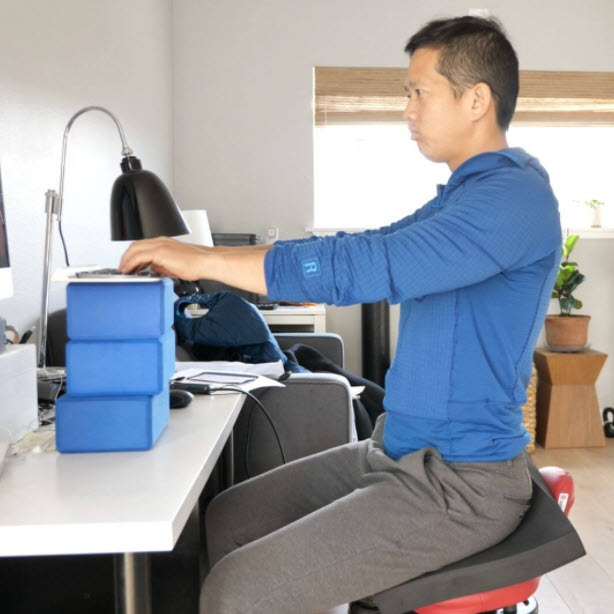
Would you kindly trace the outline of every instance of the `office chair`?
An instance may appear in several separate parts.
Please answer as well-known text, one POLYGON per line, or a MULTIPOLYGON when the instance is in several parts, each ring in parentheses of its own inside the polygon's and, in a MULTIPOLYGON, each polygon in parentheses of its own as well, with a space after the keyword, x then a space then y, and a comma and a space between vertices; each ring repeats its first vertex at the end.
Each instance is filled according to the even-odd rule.
POLYGON ((374 595, 373 599, 382 614, 538 614, 538 604, 533 596, 538 587, 540 576, 583 556, 585 552, 579 536, 566 516, 574 501, 574 485, 570 474, 554 466, 538 470, 530 460, 529 465, 534 488, 530 508, 517 529, 503 541, 482 552, 374 595))
MULTIPOLYGON (((351 390, 347 380, 342 376, 331 373, 293 373, 284 383, 284 388, 270 388, 255 392, 265 407, 282 443, 286 462, 307 456, 352 441, 355 432, 351 390)), ((280 449, 271 425, 252 399, 246 398, 233 430, 234 436, 234 483, 238 483, 283 464, 280 449)), ((287 349, 298 343, 310 345, 342 368, 344 359, 344 347, 341 337, 332 333, 276 333, 275 337, 282 349, 287 349)), ((193 359, 189 342, 177 347, 177 357, 179 361, 193 359)))

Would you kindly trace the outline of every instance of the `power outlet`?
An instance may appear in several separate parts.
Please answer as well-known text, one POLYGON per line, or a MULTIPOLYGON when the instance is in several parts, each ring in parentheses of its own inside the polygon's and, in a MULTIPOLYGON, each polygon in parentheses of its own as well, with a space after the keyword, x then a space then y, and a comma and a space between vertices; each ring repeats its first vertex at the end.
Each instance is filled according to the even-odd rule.
POLYGON ((267 244, 271 244, 278 240, 279 238, 279 231, 278 227, 268 227, 266 233, 267 244))

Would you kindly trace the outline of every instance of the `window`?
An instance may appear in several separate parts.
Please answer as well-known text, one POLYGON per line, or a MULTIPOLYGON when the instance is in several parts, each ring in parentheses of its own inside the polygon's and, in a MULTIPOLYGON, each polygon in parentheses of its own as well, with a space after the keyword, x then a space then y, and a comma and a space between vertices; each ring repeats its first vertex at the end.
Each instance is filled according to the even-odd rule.
POLYGON ((553 190, 558 199, 563 229, 579 229, 591 226, 593 220, 592 211, 583 201, 598 200, 608 204, 602 208, 602 226, 606 228, 614 228, 614 184, 611 178, 613 160, 614 126, 516 126, 512 125, 508 134, 508 142, 510 146, 520 146, 539 159, 548 172, 553 190))
MULTIPOLYGON (((410 213, 434 196, 436 183, 446 183, 449 176, 447 165, 431 163, 423 157, 410 139, 401 115, 406 102, 403 90, 404 69, 355 68, 315 68, 314 174, 315 178, 314 226, 317 231, 370 228, 389 223, 410 213)), ((553 188, 559 200, 563 227, 581 228, 591 225, 591 211, 582 201, 595 199, 607 203, 603 210, 603 227, 614 227, 614 191, 609 175, 612 164, 612 144, 614 140, 614 73, 592 73, 521 71, 520 92, 514 121, 507 136, 509 145, 522 147, 538 158, 549 172, 553 188)))
POLYGON ((433 197, 436 183, 446 183, 450 174, 447 166, 430 162, 421 155, 414 142, 410 140, 405 124, 386 124, 366 124, 362 125, 342 124, 325 127, 316 126, 314 137, 314 225, 321 230, 375 228, 397 220, 411 213, 433 197))

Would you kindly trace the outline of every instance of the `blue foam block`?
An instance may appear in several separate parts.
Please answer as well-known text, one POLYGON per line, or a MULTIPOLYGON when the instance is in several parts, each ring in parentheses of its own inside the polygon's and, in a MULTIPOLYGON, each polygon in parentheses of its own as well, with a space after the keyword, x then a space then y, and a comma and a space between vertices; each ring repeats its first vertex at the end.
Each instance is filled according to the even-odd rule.
POLYGON ((130 339, 158 337, 170 329, 173 321, 173 306, 174 298, 172 281, 166 277, 158 282, 86 283, 68 283, 67 288, 67 329, 68 337, 73 340, 106 339, 130 339))
POLYGON ((92 341, 69 341, 66 346, 67 392, 71 396, 150 395, 157 394, 164 390, 173 374, 175 366, 175 334, 170 329, 165 335, 154 339, 135 339, 92 341))
POLYGON ((169 421, 169 393, 167 388, 162 394, 150 396, 78 397, 72 397, 67 394, 58 398, 56 402, 56 448, 63 453, 126 451, 151 449, 169 421))

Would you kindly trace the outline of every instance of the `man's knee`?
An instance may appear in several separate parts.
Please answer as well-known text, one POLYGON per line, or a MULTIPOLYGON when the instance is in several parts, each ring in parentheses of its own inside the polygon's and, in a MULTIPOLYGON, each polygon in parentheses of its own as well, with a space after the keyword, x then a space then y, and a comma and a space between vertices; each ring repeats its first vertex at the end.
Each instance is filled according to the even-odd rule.
POLYGON ((200 614, 249 614, 254 596, 252 587, 248 586, 249 582, 250 570, 243 568, 240 558, 233 553, 224 558, 216 564, 206 578, 201 589, 200 600, 200 614))

